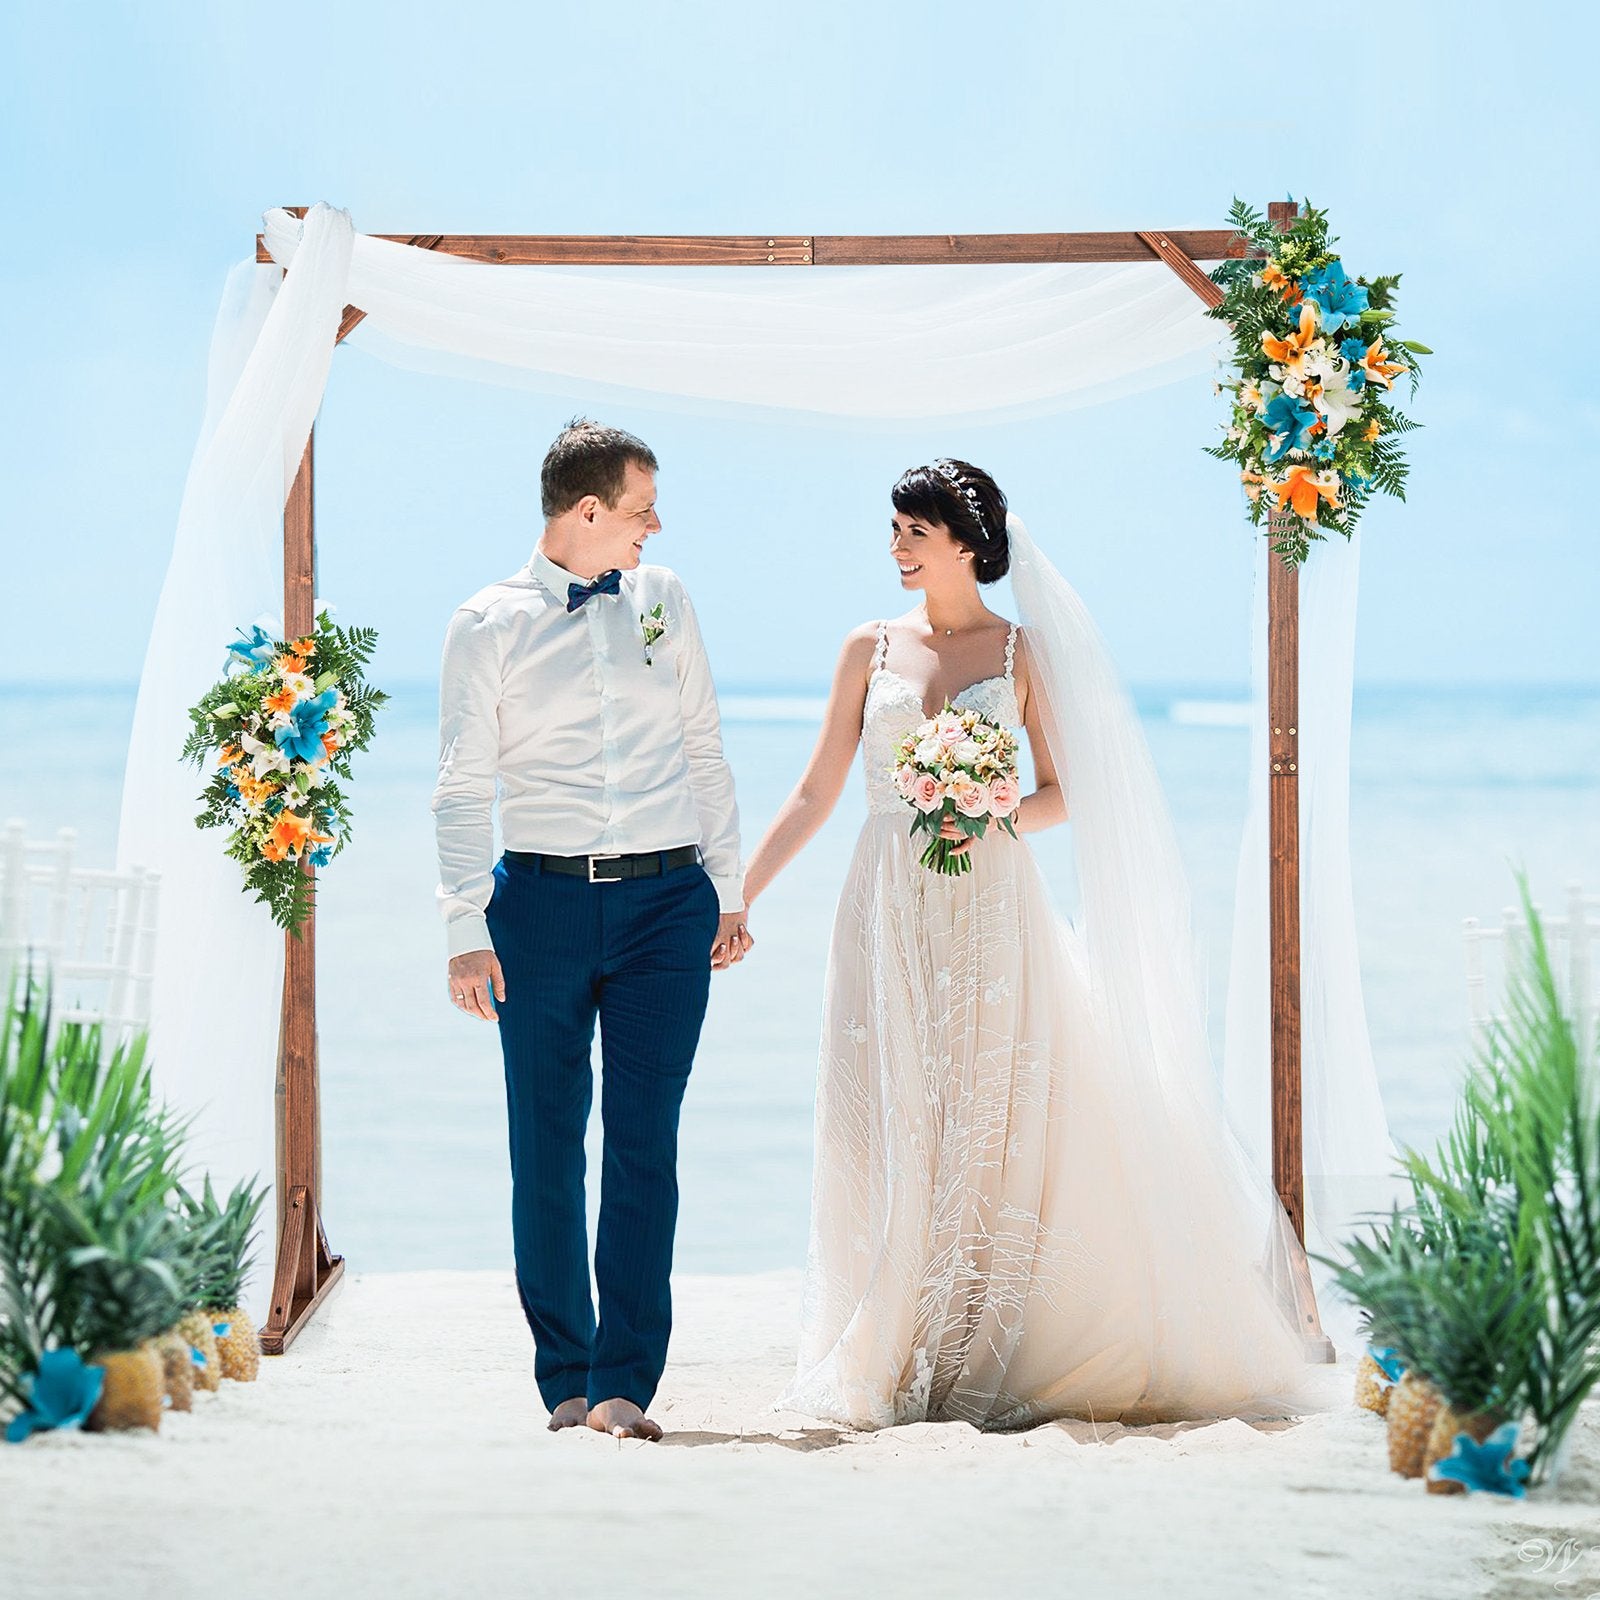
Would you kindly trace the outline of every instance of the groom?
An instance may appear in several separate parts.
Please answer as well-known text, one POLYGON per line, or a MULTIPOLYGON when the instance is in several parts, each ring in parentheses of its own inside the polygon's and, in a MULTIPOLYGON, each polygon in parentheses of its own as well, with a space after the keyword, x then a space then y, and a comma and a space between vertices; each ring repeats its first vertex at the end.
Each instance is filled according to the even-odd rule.
POLYGON ((544 531, 528 564, 458 607, 447 630, 440 679, 440 766, 433 798, 451 1000, 469 1015, 498 1022, 507 1089, 516 1281, 535 1344, 535 1378, 555 1430, 582 1424, 619 1436, 659 1439, 662 1430, 646 1414, 664 1368, 671 1318, 669 1277, 677 1207, 676 1144, 680 1105, 703 1021, 711 971, 740 961, 748 949, 734 784, 722 751, 716 695, 693 609, 678 578, 665 567, 640 565, 645 542, 662 527, 654 509, 656 456, 632 434, 578 418, 551 445, 540 474, 544 531), (591 1296, 586 1216, 584 1139, 592 1095, 591 1045, 598 1020, 602 1055, 603 1170, 594 1268, 600 1315, 591 1296), (494 860, 492 808, 498 781, 504 853, 494 860))

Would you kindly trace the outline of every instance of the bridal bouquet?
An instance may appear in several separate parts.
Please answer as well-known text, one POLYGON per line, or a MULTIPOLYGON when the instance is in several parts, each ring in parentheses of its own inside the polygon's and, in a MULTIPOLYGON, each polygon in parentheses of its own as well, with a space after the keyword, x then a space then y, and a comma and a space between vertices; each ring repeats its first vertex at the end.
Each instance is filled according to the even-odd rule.
POLYGON ((956 710, 947 702, 939 714, 922 722, 898 745, 893 773, 896 788, 914 812, 910 834, 926 833, 932 838, 920 859, 923 866, 950 875, 971 871, 970 855, 951 853, 957 841, 940 836, 944 820, 952 818, 963 835, 982 838, 992 819, 1016 838, 1013 817, 1021 801, 1017 770, 1017 740, 1012 732, 984 721, 976 712, 956 710))
POLYGON ((282 928, 296 930, 311 908, 315 881, 301 866, 323 867, 344 848, 350 833, 351 812, 335 778, 350 778, 350 756, 371 742, 375 708, 389 697, 366 683, 361 673, 378 637, 373 629, 341 630, 321 611, 312 634, 292 641, 277 640, 259 625, 228 646, 227 673, 189 710, 193 727, 181 756, 201 767, 215 750, 215 769, 200 797, 204 809, 195 819, 197 826, 231 828, 227 853, 242 864, 246 881, 282 928))
POLYGON ((1328 232, 1326 213, 1307 205, 1284 232, 1236 198, 1229 219, 1254 249, 1254 258, 1225 260, 1210 275, 1223 289, 1223 300, 1206 314, 1231 324, 1235 342, 1232 379, 1216 386, 1233 398, 1224 440, 1206 453, 1238 463, 1254 526, 1270 511, 1287 514, 1276 523, 1275 549, 1294 565, 1304 561, 1312 543, 1330 530, 1349 536, 1371 494, 1381 491, 1403 500, 1408 466, 1397 436, 1418 427, 1392 403, 1395 378, 1408 374, 1413 395, 1418 379, 1417 357, 1432 353, 1426 345, 1394 337, 1394 297, 1400 275, 1348 278, 1328 232))

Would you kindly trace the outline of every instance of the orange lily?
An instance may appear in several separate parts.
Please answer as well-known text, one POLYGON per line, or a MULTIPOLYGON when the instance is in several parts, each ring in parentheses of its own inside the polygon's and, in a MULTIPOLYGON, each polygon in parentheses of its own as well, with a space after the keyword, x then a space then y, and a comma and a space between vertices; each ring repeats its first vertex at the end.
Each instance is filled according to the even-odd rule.
POLYGON ((1248 497, 1253 501, 1257 501, 1268 480, 1265 475, 1244 470, 1241 474, 1241 480, 1248 497))
POLYGON ((311 831, 312 824, 309 816, 303 817, 286 808, 278 814, 270 838, 288 854, 296 853, 304 846, 311 831))
POLYGON ((1361 369, 1370 381, 1382 382, 1386 387, 1392 387, 1393 377, 1411 369, 1404 363, 1392 360, 1389 353, 1385 351, 1381 335, 1368 348, 1361 364, 1361 369))
POLYGON ((284 846, 279 843, 275 836, 270 835, 263 842, 261 847, 263 856, 268 860, 274 862, 280 862, 287 859, 288 853, 284 846))
POLYGON ((292 649, 299 655, 303 657, 309 657, 315 646, 314 637, 308 636, 292 643, 292 649))
POLYGON ((1297 377, 1304 376, 1306 358, 1311 344, 1317 333, 1317 313, 1314 303, 1307 302, 1302 305, 1298 329, 1284 339, 1278 339, 1267 333, 1262 333, 1262 349, 1271 361, 1281 363, 1297 377))
POLYGON ((322 735, 322 743, 324 755, 324 759, 331 758, 332 754, 340 747, 341 739, 337 733, 329 732, 322 735))
POLYGON ((1378 436, 1381 431, 1381 426, 1378 420, 1375 418, 1369 422, 1364 434, 1364 440, 1369 441, 1373 440, 1378 436))
POLYGON ((1338 505, 1337 482, 1320 482, 1311 468, 1303 464, 1292 465, 1281 482, 1265 484, 1265 488, 1275 496, 1278 510, 1291 509, 1305 520, 1314 520, 1320 499, 1326 499, 1331 508, 1338 505))

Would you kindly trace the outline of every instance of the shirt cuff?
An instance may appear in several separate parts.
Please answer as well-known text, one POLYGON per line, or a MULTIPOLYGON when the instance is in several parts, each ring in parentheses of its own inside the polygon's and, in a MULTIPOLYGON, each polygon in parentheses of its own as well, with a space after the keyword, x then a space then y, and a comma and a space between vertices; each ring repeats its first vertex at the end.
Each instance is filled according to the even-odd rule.
POLYGON ((446 925, 448 955, 451 957, 483 949, 493 950, 493 942, 489 933, 486 918, 480 914, 470 913, 457 917, 446 925))
POLYGON ((717 892, 720 910, 724 913, 735 913, 745 909, 743 873, 736 877, 728 878, 711 875, 713 884, 717 892))

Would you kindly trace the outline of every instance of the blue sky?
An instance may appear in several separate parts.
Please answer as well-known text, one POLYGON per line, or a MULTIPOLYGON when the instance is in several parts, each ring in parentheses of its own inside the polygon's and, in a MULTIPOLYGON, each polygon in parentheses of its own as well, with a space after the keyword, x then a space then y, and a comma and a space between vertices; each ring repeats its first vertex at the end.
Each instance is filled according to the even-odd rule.
MULTIPOLYGON (((1557 7, 1354 5, 1300 19, 1269 8, 916 3, 510 5, 13 4, 0 43, 0 121, 10 234, 4 254, 4 578, 0 582, 0 669, 7 681, 129 680, 138 672, 203 395, 205 351, 222 279, 270 205, 329 199, 370 232, 939 232, 1218 226, 1235 192, 1261 204, 1292 191, 1330 209, 1352 272, 1400 271, 1403 331, 1436 349, 1416 401, 1411 503, 1378 502, 1367 515, 1358 671, 1367 682, 1596 681, 1600 568, 1586 493, 1600 419, 1576 337, 1595 251, 1593 21, 1557 7)), ((645 435, 661 454, 664 533, 654 552, 689 581, 725 685, 818 684, 848 626, 903 605, 884 551, 888 486, 903 465, 946 451, 988 464, 1094 606, 1130 679, 1236 681, 1244 675, 1249 545, 1229 469, 1200 454, 1221 412, 1206 379, 1089 413, 959 432, 913 427, 871 435, 607 404, 603 413, 645 435)), ((320 426, 321 593, 383 634, 375 677, 427 677, 454 604, 523 561, 537 536, 537 461, 571 401, 402 373, 349 349, 338 354, 320 426)))

